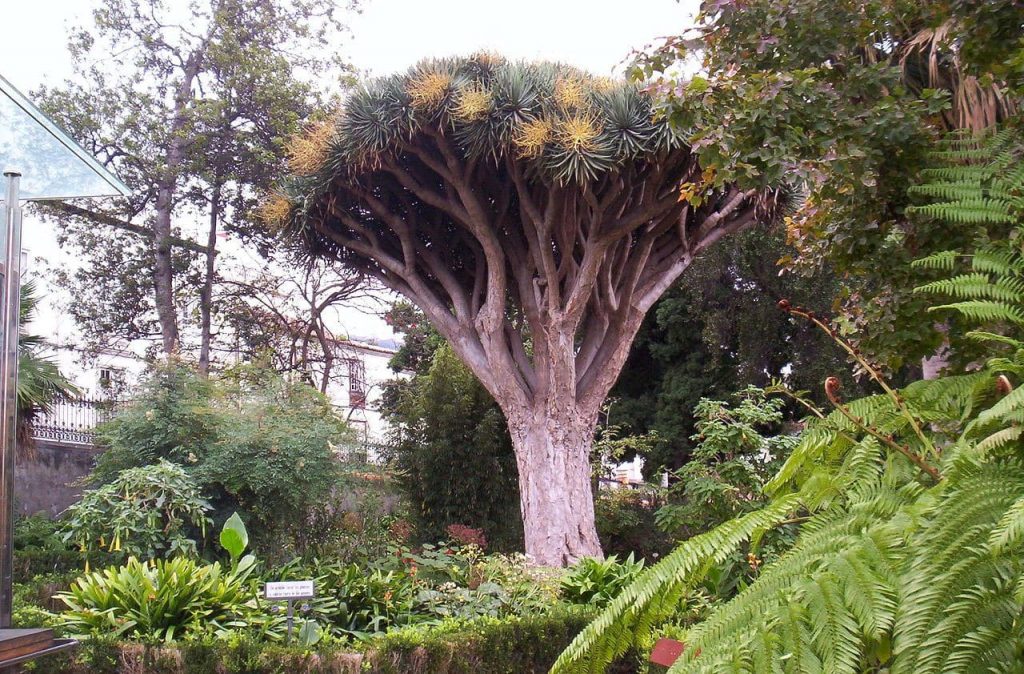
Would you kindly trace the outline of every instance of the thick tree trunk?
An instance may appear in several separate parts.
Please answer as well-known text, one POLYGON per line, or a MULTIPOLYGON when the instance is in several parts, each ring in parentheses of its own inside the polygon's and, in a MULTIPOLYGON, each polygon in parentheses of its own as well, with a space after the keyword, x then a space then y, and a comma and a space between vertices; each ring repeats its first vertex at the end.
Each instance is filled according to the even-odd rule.
POLYGON ((532 562, 539 565, 560 567, 570 564, 583 557, 600 557, 602 553, 595 525, 589 456, 593 437, 593 427, 570 406, 543 410, 510 422, 519 475, 520 495, 525 538, 525 549, 532 562))

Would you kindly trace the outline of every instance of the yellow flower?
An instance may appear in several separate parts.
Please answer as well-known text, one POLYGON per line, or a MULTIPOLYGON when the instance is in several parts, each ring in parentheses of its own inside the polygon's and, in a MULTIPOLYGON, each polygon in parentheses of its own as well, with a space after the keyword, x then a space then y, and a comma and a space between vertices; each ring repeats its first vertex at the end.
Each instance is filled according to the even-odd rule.
POLYGON ((557 104, 564 110, 578 110, 586 106, 587 101, 585 88, 583 82, 577 78, 559 78, 555 83, 554 97, 557 104))
POLYGON ((261 220, 272 228, 277 230, 284 223, 291 211, 291 203, 285 196, 275 193, 263 202, 259 208, 258 214, 261 220))
POLYGON ((304 133, 294 136, 289 142, 287 148, 287 161, 290 169, 300 175, 310 175, 317 172, 322 166, 327 156, 331 141, 334 135, 334 125, 330 120, 310 125, 304 133))
POLYGON ((406 86, 406 90, 411 98, 411 102, 414 108, 428 111, 437 107, 447 96, 451 83, 451 77, 447 73, 435 72, 424 72, 409 81, 406 86))
POLYGON ((589 114, 576 114, 571 117, 560 121, 556 130, 556 139, 566 150, 585 151, 590 151, 594 149, 596 140, 600 134, 601 130, 595 117, 589 114))
POLYGON ((492 93, 478 82, 461 89, 458 94, 454 111, 454 115, 461 120, 468 122, 479 120, 491 112, 493 105, 492 93))
POLYGON ((513 139, 513 143, 517 146, 519 156, 525 158, 533 158, 538 156, 542 153, 545 146, 551 139, 553 134, 553 125, 548 119, 539 118, 527 121, 519 126, 513 139))

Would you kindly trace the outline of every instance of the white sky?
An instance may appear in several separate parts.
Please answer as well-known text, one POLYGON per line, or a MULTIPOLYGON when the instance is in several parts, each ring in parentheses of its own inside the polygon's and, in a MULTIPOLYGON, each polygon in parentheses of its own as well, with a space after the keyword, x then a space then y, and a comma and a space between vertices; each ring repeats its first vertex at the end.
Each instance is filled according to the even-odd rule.
MULTIPOLYGON (((697 8, 698 0, 365 0, 362 12, 348 21, 353 35, 338 49, 362 72, 380 75, 402 70, 424 57, 466 54, 483 48, 509 57, 563 61, 605 76, 617 72, 632 51, 658 41, 662 36, 678 33, 688 24, 697 8)), ((0 73, 26 94, 43 83, 54 85, 73 74, 65 43, 69 28, 88 24, 93 0, 0 0, 4 17, 3 36, 0 40, 0 73)), ((391 332, 379 317, 352 310, 343 317, 341 329, 351 335, 387 338, 391 332)), ((53 232, 45 226, 26 220, 24 247, 51 260, 59 256, 53 232)), ((70 327, 58 323, 52 326, 55 336, 68 335, 70 327)), ((187 0, 167 0, 170 5, 187 0)))

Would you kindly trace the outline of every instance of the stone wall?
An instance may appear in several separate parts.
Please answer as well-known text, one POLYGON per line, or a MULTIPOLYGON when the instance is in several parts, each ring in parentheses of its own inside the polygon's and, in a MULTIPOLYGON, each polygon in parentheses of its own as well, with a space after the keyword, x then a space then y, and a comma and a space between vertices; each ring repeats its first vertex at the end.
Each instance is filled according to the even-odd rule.
POLYGON ((15 476, 15 497, 17 513, 27 515, 44 512, 54 517, 77 500, 82 488, 74 484, 93 469, 98 450, 86 445, 62 444, 45 440, 35 440, 34 449, 28 452, 31 456, 16 463, 15 476))

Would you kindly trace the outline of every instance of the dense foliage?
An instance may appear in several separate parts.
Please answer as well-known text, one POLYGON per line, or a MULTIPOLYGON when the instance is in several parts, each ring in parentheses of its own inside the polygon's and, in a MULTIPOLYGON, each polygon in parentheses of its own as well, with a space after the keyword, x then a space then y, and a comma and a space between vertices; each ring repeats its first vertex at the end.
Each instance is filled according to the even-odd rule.
POLYGON ((567 600, 576 604, 590 605, 599 608, 603 608, 620 593, 622 589, 634 581, 644 567, 644 560, 635 561, 632 554, 621 562, 614 554, 602 560, 591 558, 585 558, 572 567, 561 581, 561 594, 567 600))
POLYGON ((499 550, 522 549, 522 534, 515 460, 503 415, 491 396, 445 344, 434 351, 429 369, 406 385, 390 418, 397 425, 392 446, 394 468, 418 530, 417 534, 428 541, 444 537, 448 525, 463 524, 482 529, 493 546, 499 550))
POLYGON ((735 404, 703 398, 693 411, 697 419, 694 440, 695 447, 690 461, 675 472, 666 496, 667 503, 656 513, 657 526, 682 538, 688 538, 744 513, 764 505, 763 488, 789 454, 797 440, 796 436, 769 432, 778 430, 786 400, 779 397, 767 397, 762 389, 749 387, 735 395, 735 404))
MULTIPOLYGON (((726 396, 748 385, 764 387, 779 378, 796 390, 815 389, 825 376, 842 368, 846 355, 826 336, 778 311, 775 303, 783 297, 820 312, 828 311, 842 284, 825 270, 806 275, 779 272, 778 259, 795 253, 785 242, 783 232, 758 228, 738 234, 703 254, 653 308, 634 342, 622 374, 611 394, 610 419, 635 434, 654 432, 657 436, 651 451, 644 454, 644 473, 652 477, 664 470, 680 468, 691 456, 696 420, 695 409, 701 398, 726 396)), ((849 388, 858 385, 852 376, 843 381, 849 388)))
POLYGON ((242 556, 248 537, 237 515, 225 524, 221 537, 232 559, 229 568, 222 568, 221 562, 203 563, 179 554, 143 562, 131 555, 125 564, 87 573, 72 583, 68 591, 57 596, 68 606, 59 619, 63 628, 76 635, 134 636, 146 640, 172 640, 191 634, 221 634, 230 628, 242 626, 250 593, 246 581, 255 569, 256 559, 251 555, 242 556))
POLYGON ((932 355, 944 339, 930 322, 919 320, 928 303, 910 290, 930 278, 909 266, 909 261, 938 250, 969 245, 971 235, 954 224, 907 220, 904 211, 912 184, 936 129, 965 128, 980 130, 1011 115, 1018 109, 1021 74, 1021 10, 1018 2, 908 2, 901 0, 756 0, 752 2, 705 2, 694 30, 672 39, 637 65, 637 77, 654 77, 653 89, 663 96, 662 111, 694 146, 713 180, 758 184, 795 180, 807 194, 796 213, 787 219, 787 235, 797 251, 786 260, 787 266, 806 273, 824 266, 842 277, 840 325, 862 348, 893 369, 916 365, 921 357, 932 355), (679 75, 694 70, 668 68, 680 58, 701 61, 701 74, 691 78, 679 75))
POLYGON ((375 639, 367 644, 365 653, 354 653, 343 645, 319 643, 313 648, 264 643, 246 638, 216 639, 197 639, 170 644, 149 645, 120 643, 107 639, 86 640, 75 653, 73 662, 64 656, 50 657, 47 671, 56 674, 179 674, 287 674, 297 672, 305 674, 417 674, 485 672, 499 674, 542 674, 547 671, 559 652, 586 623, 591 614, 585 610, 561 608, 548 614, 500 619, 449 620, 429 628, 409 627, 375 639))
POLYGON ((307 385, 289 382, 279 375, 257 368, 243 368, 206 379, 184 364, 173 362, 155 369, 130 405, 98 429, 98 439, 108 448, 100 457, 93 478, 100 483, 109 483, 125 468, 150 466, 164 459, 184 468, 208 498, 220 520, 237 509, 260 534, 257 538, 270 547, 270 535, 279 536, 273 547, 301 542, 305 516, 327 500, 339 476, 339 464, 331 447, 347 438, 347 428, 325 397, 307 385))
POLYGON ((114 480, 95 489, 86 490, 80 499, 65 511, 63 521, 63 539, 77 547, 86 561, 99 552, 115 559, 130 557, 153 559, 167 555, 196 556, 198 541, 204 541, 210 506, 202 497, 199 485, 182 467, 162 459, 157 464, 120 471, 114 480))

